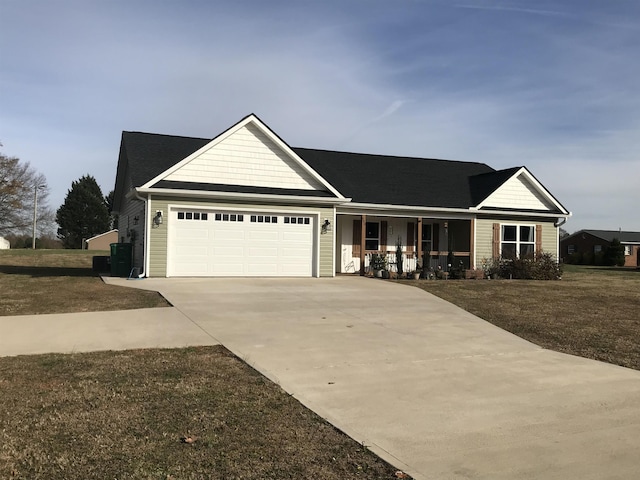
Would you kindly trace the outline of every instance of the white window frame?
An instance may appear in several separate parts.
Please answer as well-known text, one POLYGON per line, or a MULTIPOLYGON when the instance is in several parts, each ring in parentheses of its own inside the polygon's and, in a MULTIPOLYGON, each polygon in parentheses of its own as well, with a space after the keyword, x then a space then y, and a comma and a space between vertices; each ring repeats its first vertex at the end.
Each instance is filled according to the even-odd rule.
POLYGON ((624 245, 624 254, 625 256, 629 256, 632 255, 633 247, 630 245, 624 245))
POLYGON ((501 257, 504 257, 504 244, 515 245, 515 258, 520 258, 521 254, 521 247, 524 245, 528 245, 532 246, 532 251, 535 255, 536 243, 536 224, 501 224, 500 233, 500 253, 501 257), (513 242, 512 240, 504 241, 504 231, 505 227, 515 227, 516 231, 516 238, 513 242), (523 227, 532 229, 533 233, 533 241, 523 241, 521 238, 521 230, 523 227))

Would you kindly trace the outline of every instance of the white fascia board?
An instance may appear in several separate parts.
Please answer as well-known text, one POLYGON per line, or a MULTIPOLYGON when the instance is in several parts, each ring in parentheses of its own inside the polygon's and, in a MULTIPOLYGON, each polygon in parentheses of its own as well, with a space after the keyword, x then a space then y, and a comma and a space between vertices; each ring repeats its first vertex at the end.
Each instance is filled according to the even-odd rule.
POLYGON ((464 208, 453 208, 431 207, 382 204, 354 203, 349 203, 337 206, 337 214, 347 214, 352 215, 369 214, 381 216, 396 216, 403 217, 428 216, 433 217, 439 215, 443 218, 450 218, 453 216, 460 218, 471 218, 475 217, 476 213, 464 208))
POLYGON ((232 192, 223 192, 196 190, 187 190, 152 188, 145 188, 141 187, 134 190, 140 195, 166 195, 176 197, 208 198, 214 200, 229 200, 251 202, 262 202, 266 201, 278 203, 314 204, 327 205, 335 205, 350 201, 350 199, 342 198, 287 195, 263 194, 259 194, 232 192))
POLYGON ((478 205, 472 208, 472 210, 479 210, 485 206, 485 205, 493 195, 498 190, 509 181, 522 175, 524 175, 542 196, 555 206, 565 215, 571 215, 536 178, 530 173, 526 167, 522 167, 510 177, 504 182, 478 205))
POLYGON ((253 114, 251 114, 242 120, 184 159, 144 184, 139 188, 149 188, 153 185, 176 171, 189 162, 235 133, 248 124, 252 123, 285 152, 308 173, 315 179, 328 189, 338 198, 345 199, 345 197, 339 192, 314 170, 303 160, 267 126, 253 114))
POLYGON ((454 208, 390 205, 376 204, 356 203, 352 202, 347 204, 337 206, 337 214, 348 214, 352 215, 367 214, 376 214, 380 216, 422 216, 436 218, 451 218, 454 216, 461 219, 476 218, 480 218, 483 216, 493 216, 497 215, 501 216, 520 217, 524 216, 529 217, 554 218, 571 216, 571 213, 561 214, 546 212, 511 211, 495 210, 486 210, 480 211, 473 208, 454 208))
POLYGON ((107 235, 113 232, 117 232, 119 230, 117 229, 114 229, 110 230, 101 234, 99 234, 85 240, 86 241, 88 242, 89 241, 105 235, 107 235))

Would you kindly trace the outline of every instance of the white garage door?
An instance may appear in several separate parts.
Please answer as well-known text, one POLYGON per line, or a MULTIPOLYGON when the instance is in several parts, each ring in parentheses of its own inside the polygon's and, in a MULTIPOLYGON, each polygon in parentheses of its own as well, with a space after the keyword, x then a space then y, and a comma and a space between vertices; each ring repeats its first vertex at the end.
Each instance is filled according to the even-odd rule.
POLYGON ((313 245, 315 217, 307 215, 297 215, 278 213, 264 213, 233 211, 212 211, 181 209, 175 209, 170 212, 169 233, 168 276, 313 276, 313 245))

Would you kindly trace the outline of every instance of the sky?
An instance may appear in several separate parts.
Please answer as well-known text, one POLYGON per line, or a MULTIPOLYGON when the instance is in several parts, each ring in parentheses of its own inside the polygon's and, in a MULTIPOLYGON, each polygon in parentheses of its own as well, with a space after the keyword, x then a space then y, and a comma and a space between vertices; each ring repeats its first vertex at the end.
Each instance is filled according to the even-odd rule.
POLYGON ((573 214, 564 227, 570 233, 584 228, 640 231, 640 2, 636 0, 330 0, 318 1, 296 0, 175 0, 0 0, 0 152, 27 161, 46 177, 50 188, 49 205, 56 210, 63 202, 72 182, 87 174, 94 176, 106 195, 114 186, 122 130, 212 138, 250 113, 254 113, 291 146, 368 153, 482 162, 498 169, 524 165, 573 214))

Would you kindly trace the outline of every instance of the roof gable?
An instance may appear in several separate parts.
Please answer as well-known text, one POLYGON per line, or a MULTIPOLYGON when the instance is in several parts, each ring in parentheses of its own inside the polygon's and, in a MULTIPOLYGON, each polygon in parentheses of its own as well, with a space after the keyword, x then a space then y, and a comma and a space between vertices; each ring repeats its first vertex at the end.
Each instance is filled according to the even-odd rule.
POLYGON ((245 187, 265 188, 306 191, 331 191, 335 196, 342 197, 326 180, 319 175, 258 118, 252 114, 167 169, 144 184, 144 188, 172 185, 187 185, 192 183, 195 190, 197 184, 224 185, 235 185, 245 187))
POLYGON ((493 190, 477 205, 477 209, 497 209, 554 212, 568 214, 568 212, 525 167, 518 167, 496 172, 493 177, 484 180, 476 179, 479 184, 484 183, 492 186, 485 191, 493 190))

